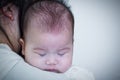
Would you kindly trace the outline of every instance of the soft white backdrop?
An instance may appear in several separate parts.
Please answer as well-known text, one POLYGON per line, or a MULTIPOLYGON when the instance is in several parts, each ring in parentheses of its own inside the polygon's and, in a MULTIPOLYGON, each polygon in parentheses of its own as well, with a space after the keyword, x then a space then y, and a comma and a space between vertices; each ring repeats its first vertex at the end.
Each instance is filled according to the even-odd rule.
POLYGON ((96 80, 120 80, 120 1, 118 0, 67 0, 71 6, 71 8, 75 17, 75 33, 74 40, 75 38, 74 47, 74 51, 73 64, 78 65, 92 72, 93 72, 94 76, 95 76, 96 80))

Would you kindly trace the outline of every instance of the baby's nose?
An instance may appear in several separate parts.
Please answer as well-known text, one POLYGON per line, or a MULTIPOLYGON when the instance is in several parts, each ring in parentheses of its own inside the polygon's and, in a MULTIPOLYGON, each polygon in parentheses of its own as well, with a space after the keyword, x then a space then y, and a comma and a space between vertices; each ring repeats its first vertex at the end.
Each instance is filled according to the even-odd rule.
POLYGON ((49 65, 54 65, 58 64, 58 61, 56 57, 54 56, 48 56, 50 57, 46 60, 46 64, 49 65))

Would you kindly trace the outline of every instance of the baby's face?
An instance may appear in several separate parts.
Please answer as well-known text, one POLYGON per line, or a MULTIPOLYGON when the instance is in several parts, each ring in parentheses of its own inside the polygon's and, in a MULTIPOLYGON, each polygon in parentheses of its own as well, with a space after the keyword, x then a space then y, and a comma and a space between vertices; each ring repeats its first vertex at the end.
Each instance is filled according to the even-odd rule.
POLYGON ((30 64, 40 69, 47 71, 55 72, 60 73, 62 73, 68 70, 72 63, 73 47, 73 39, 72 34, 68 31, 63 31, 59 33, 55 33, 41 32, 37 29, 28 29, 30 30, 27 34, 26 40, 24 44, 23 49, 22 51, 25 57, 25 60, 30 64))

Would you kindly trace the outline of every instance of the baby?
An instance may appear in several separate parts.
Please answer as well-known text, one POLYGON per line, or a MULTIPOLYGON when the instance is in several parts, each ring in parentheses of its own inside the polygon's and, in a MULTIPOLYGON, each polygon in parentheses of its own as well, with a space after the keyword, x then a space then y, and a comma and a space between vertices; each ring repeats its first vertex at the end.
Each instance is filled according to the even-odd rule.
POLYGON ((24 55, 25 61, 34 66, 40 69, 53 72, 60 73, 66 72, 70 67, 72 63, 73 47, 73 39, 74 19, 72 14, 70 10, 61 2, 53 0, 45 0, 47 1, 42 1, 36 2, 29 6, 32 6, 30 7, 29 7, 24 16, 23 27, 23 36, 20 40, 20 42, 22 46, 22 54, 24 55))
POLYGON ((78 69, 80 68, 78 67, 71 67, 72 63, 73 50, 73 46, 74 26, 74 18, 72 13, 68 7, 62 2, 55 0, 45 0, 41 1, 36 1, 36 2, 31 4, 28 8, 23 16, 23 24, 24 24, 22 28, 23 34, 22 39, 21 37, 20 42, 22 46, 22 54, 24 55, 25 61, 31 65, 36 67, 42 70, 47 71, 58 73, 62 73, 66 72, 65 75, 67 75, 70 79, 75 80, 92 80, 94 79, 89 76, 89 73, 85 72, 85 70, 78 69), (72 76, 73 74, 73 78, 72 76), (81 77, 82 75, 83 77, 81 77), (83 75, 84 73, 84 76, 83 75))

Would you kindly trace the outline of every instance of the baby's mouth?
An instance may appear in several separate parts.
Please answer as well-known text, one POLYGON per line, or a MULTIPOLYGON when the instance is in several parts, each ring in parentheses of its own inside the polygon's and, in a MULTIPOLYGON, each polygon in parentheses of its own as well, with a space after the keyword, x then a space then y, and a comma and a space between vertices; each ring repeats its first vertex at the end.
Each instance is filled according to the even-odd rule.
POLYGON ((58 73, 62 73, 58 70, 56 69, 43 69, 46 71, 58 73))

